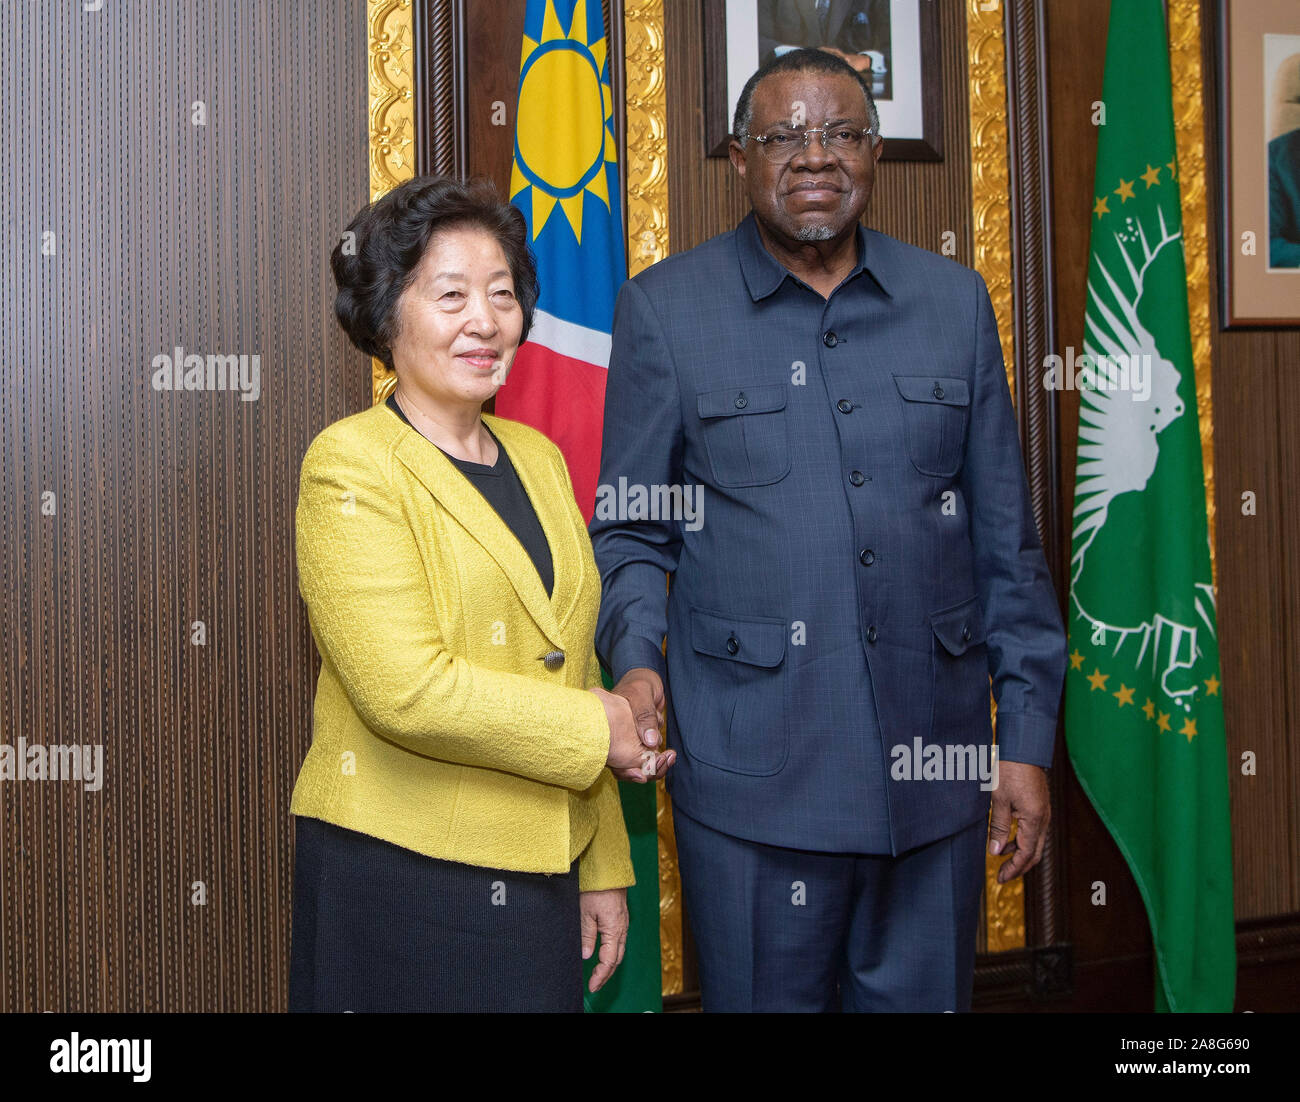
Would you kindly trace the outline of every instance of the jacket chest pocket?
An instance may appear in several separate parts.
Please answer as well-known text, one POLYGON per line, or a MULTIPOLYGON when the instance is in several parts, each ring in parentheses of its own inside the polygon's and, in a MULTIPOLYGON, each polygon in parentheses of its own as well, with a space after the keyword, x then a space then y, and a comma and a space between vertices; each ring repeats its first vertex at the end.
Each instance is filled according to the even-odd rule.
POLYGON ((742 487, 766 485, 780 480, 789 472, 791 463, 786 410, 787 387, 777 384, 700 392, 697 396, 697 409, 714 482, 722 487, 742 487))
POLYGON ((893 375, 900 398, 910 460, 918 472, 933 477, 950 477, 956 474, 962 463, 970 402, 969 386, 965 379, 932 375, 916 376, 893 375))

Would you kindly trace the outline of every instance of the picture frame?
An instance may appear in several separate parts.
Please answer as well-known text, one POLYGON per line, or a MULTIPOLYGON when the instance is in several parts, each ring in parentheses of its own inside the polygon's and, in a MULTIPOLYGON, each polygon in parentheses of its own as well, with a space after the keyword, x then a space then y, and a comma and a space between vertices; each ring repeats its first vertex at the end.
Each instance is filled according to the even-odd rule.
POLYGON ((851 56, 868 58, 884 141, 883 160, 938 162, 943 160, 941 78, 937 6, 930 0, 831 0, 825 26, 813 24, 814 0, 703 0, 705 150, 709 157, 727 156, 734 107, 745 81, 774 51, 797 46, 817 46, 822 38, 851 56), (773 35, 798 39, 792 43, 777 43, 773 35))
POLYGON ((1220 213, 1220 328, 1300 327, 1300 6, 1293 0, 1219 0, 1218 82, 1221 143, 1219 161, 1220 213))

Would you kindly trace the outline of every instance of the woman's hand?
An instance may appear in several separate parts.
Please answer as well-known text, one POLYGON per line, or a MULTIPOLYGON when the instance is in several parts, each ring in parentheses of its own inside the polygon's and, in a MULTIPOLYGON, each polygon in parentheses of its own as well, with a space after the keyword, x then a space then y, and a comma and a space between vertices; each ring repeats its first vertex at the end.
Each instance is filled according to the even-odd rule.
POLYGON ((582 958, 588 960, 595 949, 598 933, 600 942, 598 962, 589 980, 589 989, 593 994, 605 984, 623 958, 629 921, 625 888, 580 892, 580 903, 582 958))
POLYGON ((598 696, 604 707, 610 730, 610 745, 607 762, 615 778, 643 784, 650 776, 661 777, 675 760, 675 750, 656 754, 652 748, 658 743, 658 732, 648 731, 644 736, 638 735, 631 705, 623 696, 608 692, 601 688, 590 688, 591 692, 598 696))

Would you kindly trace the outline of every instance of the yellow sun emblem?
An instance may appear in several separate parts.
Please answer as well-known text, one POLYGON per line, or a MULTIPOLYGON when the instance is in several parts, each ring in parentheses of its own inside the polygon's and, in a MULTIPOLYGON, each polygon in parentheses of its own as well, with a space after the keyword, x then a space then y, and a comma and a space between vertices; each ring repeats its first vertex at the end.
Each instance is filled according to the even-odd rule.
POLYGON ((539 42, 523 37, 515 146, 510 189, 510 200, 531 188, 532 236, 536 239, 558 203, 580 244, 584 193, 590 192, 610 207, 605 165, 618 159, 612 129, 613 107, 610 86, 602 78, 608 48, 602 26, 595 42, 587 42, 587 0, 577 0, 568 32, 562 29, 552 0, 547 0, 539 42))

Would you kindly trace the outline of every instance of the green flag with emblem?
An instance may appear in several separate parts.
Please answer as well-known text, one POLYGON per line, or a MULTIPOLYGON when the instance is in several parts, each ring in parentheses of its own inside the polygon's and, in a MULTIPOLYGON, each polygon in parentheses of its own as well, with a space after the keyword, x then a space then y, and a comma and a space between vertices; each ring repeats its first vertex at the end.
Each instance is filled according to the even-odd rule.
POLYGON ((1127 0, 1111 4, 1097 153, 1083 355, 1048 362, 1061 385, 1078 387, 1080 403, 1068 625, 1071 653, 1065 693, 1066 742, 1076 775, 1132 870, 1148 915, 1156 955, 1156 1010, 1230 1011, 1235 997, 1235 958, 1227 764, 1215 609, 1189 317, 1167 35, 1161 0, 1127 0))

